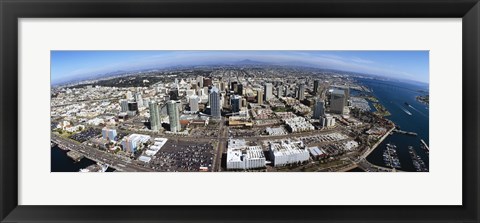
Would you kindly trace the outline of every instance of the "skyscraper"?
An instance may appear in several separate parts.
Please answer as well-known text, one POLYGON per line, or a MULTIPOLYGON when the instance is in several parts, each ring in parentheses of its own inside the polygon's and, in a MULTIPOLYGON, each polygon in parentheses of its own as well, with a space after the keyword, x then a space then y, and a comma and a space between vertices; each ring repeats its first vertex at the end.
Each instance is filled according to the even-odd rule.
POLYGON ((320 119, 325 113, 324 105, 324 101, 322 99, 318 98, 317 98, 314 105, 314 109, 313 118, 316 119, 320 119))
POLYGON ((264 87, 265 99, 265 101, 267 101, 271 99, 272 97, 273 99, 272 87, 273 87, 271 83, 266 83, 264 87))
POLYGON ((212 86, 212 79, 208 78, 204 78, 203 81, 203 87, 208 87, 212 86))
POLYGON ((211 116, 214 118, 220 118, 221 116, 221 109, 220 98, 220 94, 218 88, 214 87, 213 87, 209 95, 209 101, 211 116))
POLYGON ((198 96, 194 95, 192 96, 191 96, 189 100, 190 100, 189 103, 190 111, 193 112, 198 112, 199 110, 199 106, 200 98, 198 96))
POLYGON ((128 101, 126 100, 120 100, 121 112, 127 112, 128 110, 128 101))
POLYGON ((257 103, 259 104, 263 104, 263 92, 258 90, 257 91, 257 103))
POLYGON ((171 100, 179 100, 179 92, 177 88, 172 88, 169 93, 170 99, 171 100))
POLYGON ((200 88, 203 88, 203 76, 198 76, 197 79, 197 83, 200 88))
POLYGON ((133 99, 132 93, 129 91, 127 91, 126 95, 126 99, 129 100, 133 99))
POLYGON ((232 110, 233 113, 236 113, 240 111, 241 103, 241 98, 242 100, 241 96, 235 95, 234 95, 231 100, 232 110))
POLYGON ((143 107, 144 102, 143 104, 142 94, 140 92, 136 92, 138 93, 135 93, 135 101, 137 102, 138 106, 139 107, 143 107))
POLYGON ((300 84, 298 90, 298 100, 302 101, 303 100, 305 99, 304 92, 305 94, 305 86, 304 84, 300 84))
POLYGON ((319 80, 314 80, 314 90, 313 88, 314 95, 317 95, 318 93, 319 88, 318 90, 319 87, 319 80))
POLYGON ((243 84, 239 84, 237 85, 237 89, 236 93, 241 96, 242 94, 243 96, 243 84))
POLYGON ((114 141, 117 134, 116 130, 114 129, 109 128, 105 127, 102 130, 102 138, 104 139, 108 139, 110 141, 114 141))
POLYGON ((167 112, 169 117, 170 127, 170 131, 173 132, 177 132, 181 130, 180 119, 179 111, 177 107, 177 103, 175 101, 171 100, 170 99, 167 103, 167 112))
POLYGON ((160 114, 159 110, 158 105, 155 101, 150 101, 149 104, 150 118, 150 122, 151 130, 156 131, 158 131, 160 128, 161 130, 160 114))
POLYGON ((345 94, 344 90, 335 89, 331 92, 330 105, 330 111, 334 113, 343 114, 344 109, 346 100, 345 99, 345 94))

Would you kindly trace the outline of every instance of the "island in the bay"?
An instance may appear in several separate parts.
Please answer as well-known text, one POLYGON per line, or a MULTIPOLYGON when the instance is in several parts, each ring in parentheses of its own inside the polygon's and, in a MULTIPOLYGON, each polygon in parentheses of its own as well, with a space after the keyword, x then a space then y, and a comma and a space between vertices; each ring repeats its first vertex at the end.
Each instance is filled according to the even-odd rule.
POLYGON ((184 172, 188 171, 211 172, 385 172, 426 172, 429 166, 428 127, 428 51, 52 51, 51 122, 51 172, 184 172))

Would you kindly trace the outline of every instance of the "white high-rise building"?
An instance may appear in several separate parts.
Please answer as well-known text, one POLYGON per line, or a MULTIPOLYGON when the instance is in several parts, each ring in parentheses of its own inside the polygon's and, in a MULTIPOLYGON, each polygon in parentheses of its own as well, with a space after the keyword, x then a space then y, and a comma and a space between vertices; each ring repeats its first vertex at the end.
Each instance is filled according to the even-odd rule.
POLYGON ((169 117, 170 127, 170 131, 172 132, 176 132, 181 131, 180 119, 179 110, 177 107, 177 105, 176 101, 172 100, 169 100, 167 103, 167 112, 169 117))
POLYGON ((138 107, 143 107, 143 103, 142 94, 140 92, 136 92, 138 93, 135 93, 135 100, 137 103, 138 107))
POLYGON ((323 127, 331 127, 335 125, 335 120, 332 115, 326 114, 328 115, 323 116, 321 120, 321 123, 323 127))
POLYGON ((218 88, 214 87, 213 87, 209 95, 209 103, 210 107, 211 115, 213 118, 220 118, 221 116, 221 111, 220 94, 218 88))
POLYGON ((272 91, 273 85, 270 83, 266 83, 264 87, 265 99, 265 101, 267 101, 272 98, 273 98, 273 89, 272 91))
POLYGON ((110 141, 114 141, 117 134, 116 130, 115 129, 111 129, 106 127, 102 129, 102 138, 104 139, 108 139, 110 141))
POLYGON ((197 79, 198 86, 201 88, 203 88, 203 83, 204 79, 203 81, 203 76, 198 76, 197 79))
POLYGON ((128 100, 132 100, 133 98, 131 91, 127 91, 126 95, 126 99, 128 100))
POLYGON ((189 98, 189 103, 190 111, 193 112, 198 112, 199 110, 199 106, 200 98, 198 96, 194 95, 189 98))
POLYGON ((127 112, 128 110, 128 101, 126 100, 120 100, 121 112, 127 112))

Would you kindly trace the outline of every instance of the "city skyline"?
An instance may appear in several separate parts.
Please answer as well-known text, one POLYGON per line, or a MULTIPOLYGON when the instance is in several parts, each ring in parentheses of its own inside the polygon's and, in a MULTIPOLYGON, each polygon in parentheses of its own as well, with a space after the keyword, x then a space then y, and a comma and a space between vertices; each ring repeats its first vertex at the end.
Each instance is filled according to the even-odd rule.
POLYGON ((244 62, 249 63, 263 63, 271 65, 278 65, 299 66, 346 71, 382 76, 388 78, 409 80, 424 83, 429 83, 429 51, 293 51, 289 50, 283 51, 263 50, 259 51, 255 50, 195 51, 166 51, 153 50, 149 51, 51 51, 51 80, 53 85, 74 80, 82 80, 115 72, 129 72, 147 69, 160 69, 179 66, 214 65, 232 65, 244 62))

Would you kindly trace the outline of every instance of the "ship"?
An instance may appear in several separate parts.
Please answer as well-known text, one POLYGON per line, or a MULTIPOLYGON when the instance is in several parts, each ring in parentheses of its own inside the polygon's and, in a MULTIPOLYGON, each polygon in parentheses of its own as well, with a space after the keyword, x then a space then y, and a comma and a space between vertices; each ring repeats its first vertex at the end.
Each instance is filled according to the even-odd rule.
POLYGON ((404 108, 400 106, 401 109, 407 114, 411 116, 413 114, 411 112, 404 108))

